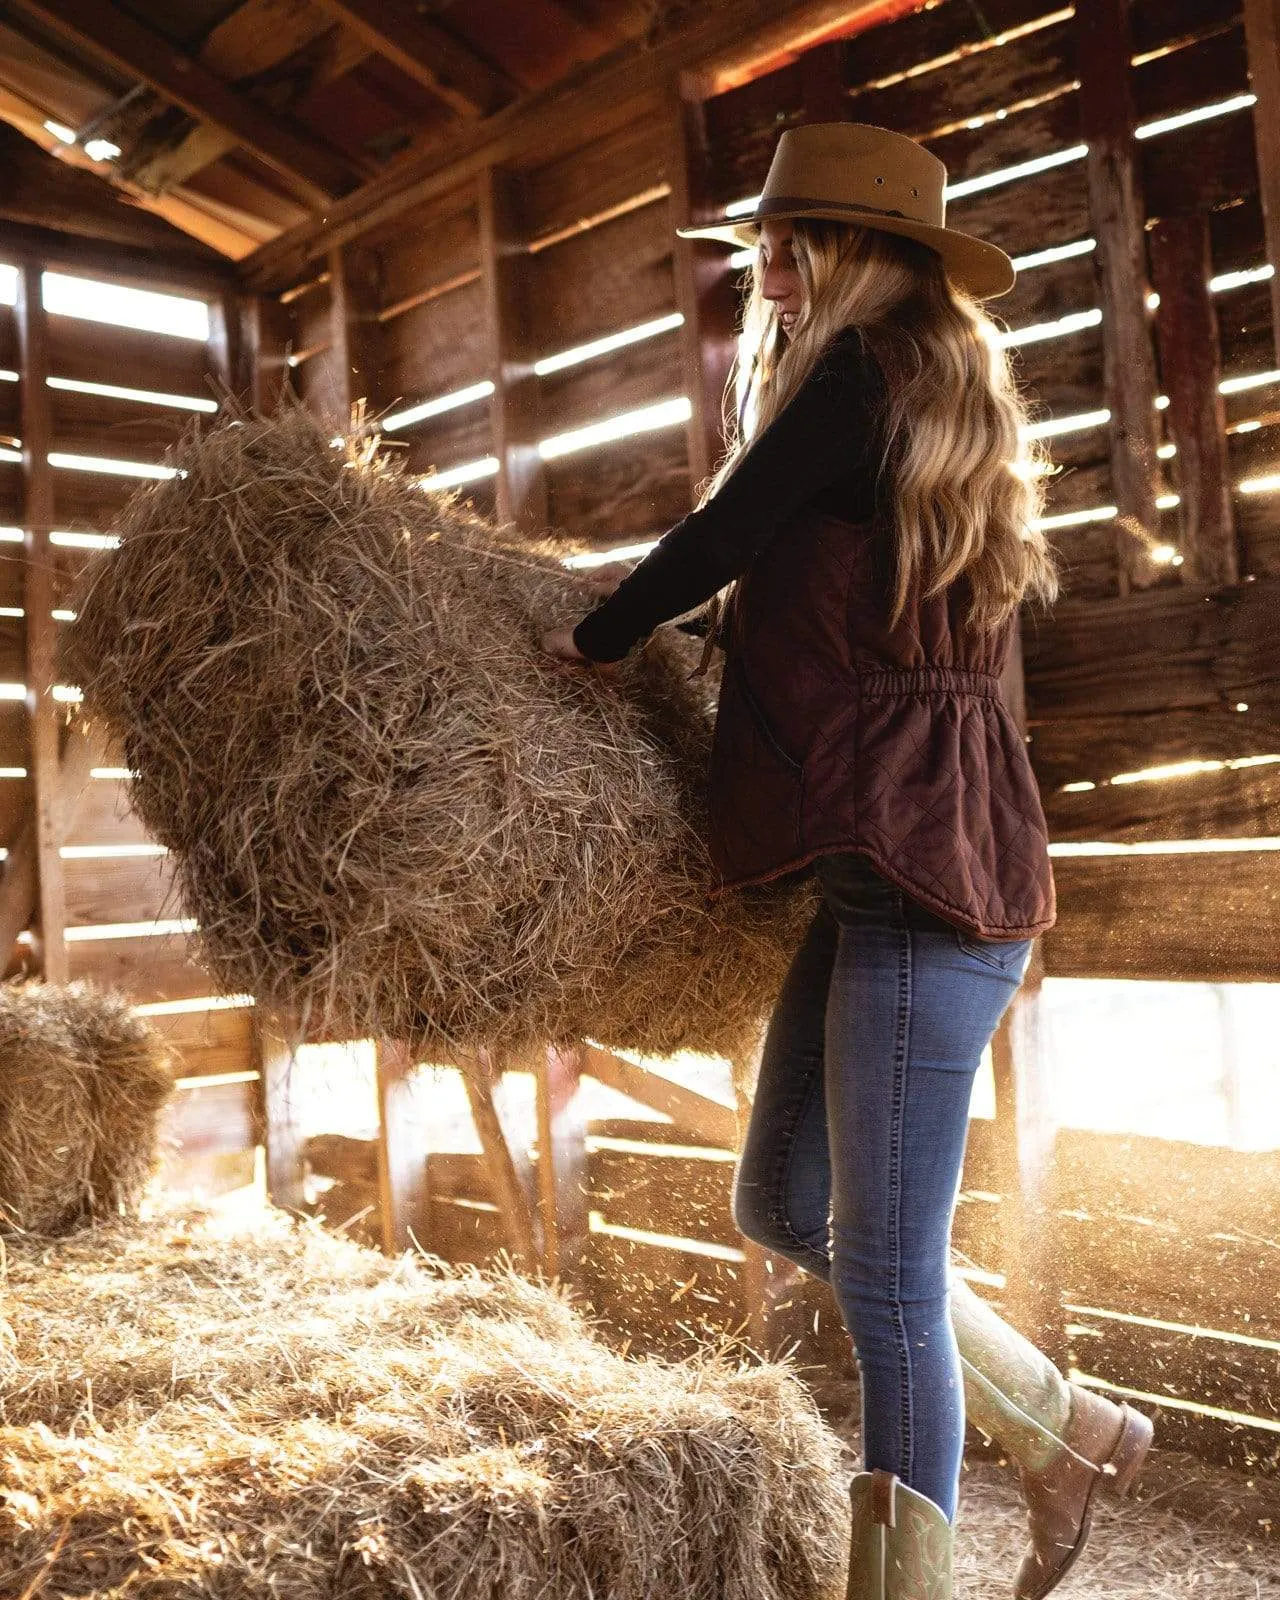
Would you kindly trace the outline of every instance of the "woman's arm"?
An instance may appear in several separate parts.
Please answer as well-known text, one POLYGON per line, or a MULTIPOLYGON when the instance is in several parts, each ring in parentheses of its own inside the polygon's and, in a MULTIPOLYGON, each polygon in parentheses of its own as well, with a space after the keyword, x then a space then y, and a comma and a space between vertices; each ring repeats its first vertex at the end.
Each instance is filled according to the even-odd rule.
POLYGON ((731 476, 709 502, 677 523, 606 599, 572 629, 573 642, 586 658, 602 662, 620 661, 652 628, 697 606, 742 573, 778 528, 813 496, 862 463, 866 468, 872 416, 880 395, 879 373, 854 330, 847 330, 828 348, 787 406, 752 443, 731 476))

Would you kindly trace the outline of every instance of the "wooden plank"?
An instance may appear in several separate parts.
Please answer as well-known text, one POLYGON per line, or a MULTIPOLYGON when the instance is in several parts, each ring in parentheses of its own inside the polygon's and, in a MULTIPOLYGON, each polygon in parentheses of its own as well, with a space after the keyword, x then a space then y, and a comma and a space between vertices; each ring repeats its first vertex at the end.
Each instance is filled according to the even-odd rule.
MULTIPOLYGON (((725 447, 722 415, 723 395, 736 350, 737 282, 724 249, 708 241, 675 239, 673 246, 676 303, 684 318, 681 330, 681 392, 689 396, 692 408, 687 428, 688 467, 693 486, 700 486, 710 479, 725 447)), ((671 228, 705 222, 710 205, 711 163, 706 107, 673 97, 670 110, 672 147, 669 164, 672 184, 671 228)))
POLYGON ((686 392, 683 341, 685 326, 540 379, 540 433, 548 437, 686 392))
POLYGON ((651 114, 600 134, 527 172, 525 216, 530 238, 540 250, 547 242, 598 226, 598 219, 621 213, 641 196, 650 204, 658 202, 669 179, 666 131, 661 119, 651 114))
POLYGON ((538 357, 545 357, 671 312, 676 305, 672 274, 673 216, 666 202, 659 200, 636 208, 530 255, 527 261, 528 311, 533 324, 532 343, 538 357))
POLYGON ((439 471, 461 463, 480 459, 488 455, 491 447, 491 428, 487 401, 481 401, 442 414, 388 435, 408 471, 422 473, 439 471))
POLYGON ((1039 618, 1025 639, 1031 727, 1060 718, 1091 718, 1248 704, 1250 709, 1275 703, 1280 687, 1280 668, 1273 645, 1278 590, 1272 581, 1262 579, 1211 592, 1193 586, 1128 597, 1106 608, 1060 602, 1051 618, 1039 618))
POLYGON ((1066 1294, 1072 1303, 1109 1307, 1155 1318, 1265 1338, 1280 1338, 1280 1282, 1272 1269, 1276 1233, 1279 1155, 1274 1151, 1236 1151, 1216 1145, 1071 1129, 1060 1133, 1053 1202, 1060 1218, 1066 1294))
MULTIPOLYGON (((304 1144, 304 1159, 312 1172, 348 1183, 362 1184, 376 1190, 379 1170, 378 1140, 335 1133, 323 1133, 310 1136, 304 1144)), ((425 1154, 421 1160, 425 1170, 425 1154)))
POLYGON ((1191 211, 1207 212, 1234 204, 1257 193, 1259 185, 1257 161, 1251 119, 1240 111, 1144 140, 1141 149, 1141 179, 1150 218, 1191 211))
POLYGON ((206 996, 216 991, 215 981, 196 958, 188 936, 174 934, 71 942, 68 948, 69 978, 86 978, 118 989, 135 1003, 206 996))
POLYGON ((688 512, 692 500, 685 430, 674 427, 565 456, 547 464, 551 525, 586 548, 606 549, 659 537, 688 512))
POLYGON ((367 45, 465 119, 488 116, 515 97, 517 85, 494 64, 478 55, 463 41, 435 24, 406 0, 323 0, 324 5, 367 45))
POLYGON ((580 1050, 549 1047, 537 1057, 537 1091, 538 1156, 536 1172, 542 1229, 542 1266, 549 1278, 573 1279, 577 1274, 588 1243, 587 1158, 581 1088, 582 1064, 580 1050))
POLYGON ((199 120, 210 123, 284 177, 298 195, 317 208, 350 187, 354 175, 352 162, 314 136, 295 131, 284 118, 274 115, 235 90, 204 65, 105 0, 28 0, 28 8, 41 22, 74 47, 87 49, 132 79, 139 79, 199 120))
POLYGON ((468 185, 408 210, 390 227, 367 234, 360 243, 379 254, 382 292, 381 311, 384 318, 431 287, 469 273, 479 277, 479 244, 475 184, 468 185))
POLYGON ((1153 840, 1271 837, 1280 836, 1280 762, 1274 765, 1201 772, 1159 780, 1102 785, 1086 792, 1052 792, 1041 795, 1051 836, 1055 840, 1135 842, 1153 840))
POLYGON ((46 459, 53 442, 50 400, 48 323, 41 296, 42 265, 29 259, 18 265, 16 312, 20 361, 25 540, 24 608, 25 612, 24 680, 27 687, 29 770, 31 786, 35 884, 42 971, 46 982, 66 983, 69 969, 65 939, 66 901, 61 862, 60 710, 51 693, 56 680, 57 626, 51 615, 54 599, 49 540, 54 508, 52 471, 46 459))
POLYGON ((401 1041, 377 1040, 377 1079, 379 1114, 379 1132, 376 1144, 376 1161, 382 1246, 386 1254, 398 1254, 412 1246, 422 1224, 422 1212, 426 1191, 426 1152, 419 1140, 419 1129, 412 1113, 413 1055, 401 1041))
MULTIPOLYGON (((121 242, 96 239, 47 225, 0 220, 0 258, 10 261, 28 255, 59 271, 104 277, 124 285, 174 292, 217 294, 236 281, 232 263, 174 228, 172 248, 148 247, 137 237, 138 208, 122 206, 121 242)), ((50 222, 46 211, 42 221, 50 222)))
POLYGON ((1086 163, 1099 298, 1108 335, 1105 345, 1105 391, 1110 412, 1115 502, 1119 508, 1117 553, 1122 594, 1149 586, 1155 574, 1142 546, 1158 525, 1155 502, 1159 492, 1155 400, 1157 393, 1155 365, 1147 324, 1144 237, 1145 212, 1133 134, 1134 116, 1128 63, 1132 54, 1127 25, 1126 0, 1078 0, 1075 19, 1080 80, 1080 132, 1088 148, 1086 163))
POLYGON ((743 1263, 693 1254, 675 1246, 596 1233, 578 1288, 593 1314, 603 1319, 623 1350, 636 1357, 659 1355, 671 1360, 695 1355, 698 1349, 727 1331, 741 1333, 748 1324, 743 1263))
POLYGON ((485 376, 487 330, 483 289, 478 280, 404 314, 385 326, 382 365, 377 388, 383 404, 399 407, 445 394, 475 383, 485 376))
POLYGON ((590 1044, 583 1046, 583 1071, 605 1085, 668 1116, 682 1133, 710 1146, 734 1150, 738 1143, 737 1116, 733 1108, 601 1048, 590 1044))
POLYGON ((538 1260, 540 1253, 535 1232, 533 1208, 495 1099, 492 1075, 483 1064, 464 1069, 463 1076, 475 1126, 483 1148, 490 1186, 502 1220, 508 1245, 514 1258, 530 1266, 538 1260))
MULTIPOLYGON (((156 406, 108 396, 55 390, 51 391, 53 449, 98 457, 161 461, 166 450, 173 446, 191 426, 197 414, 191 410, 156 406)), ((212 398, 208 384, 203 385, 198 398, 212 398)), ((111 383, 110 378, 100 378, 98 382, 111 383)))
MULTIPOLYGON (((881 88, 864 90, 850 99, 848 114, 857 120, 893 129, 924 141, 939 131, 1016 105, 1072 90, 1076 82, 1075 40, 1070 17, 1062 14, 1053 25, 1020 35, 998 47, 971 52, 938 71, 914 74, 881 88)), ((1046 4, 1046 14, 1056 9, 1046 4)))
POLYGON ((852 90, 913 69, 925 63, 980 53, 998 47, 1003 34, 1025 28, 1060 8, 1050 0, 985 0, 980 10, 966 4, 946 3, 920 8, 892 22, 866 31, 847 43, 846 76, 852 90))
POLYGON ((1045 968, 1050 976, 1225 982, 1275 981, 1275 950, 1280 939, 1280 862, 1275 851, 1233 850, 1171 854, 1136 854, 1054 857, 1053 866, 1059 912, 1056 926, 1044 935, 1045 968))
POLYGON ((498 519, 530 533, 545 528, 547 521, 547 484, 542 459, 536 447, 540 432, 539 389, 533 365, 539 353, 531 345, 525 268, 527 239, 520 179, 508 169, 489 168, 480 177, 478 195, 481 280, 486 338, 485 367, 496 388, 488 406, 492 431, 491 453, 498 461, 496 488, 498 519))
POLYGON ((681 1132, 667 1128, 665 1141, 645 1140, 653 1148, 638 1148, 640 1141, 610 1141, 597 1136, 590 1139, 587 1160, 587 1183, 592 1207, 610 1223, 684 1239, 741 1247, 744 1242, 732 1219, 730 1204, 735 1162, 733 1151, 685 1146, 681 1132))
POLYGON ((176 1075, 180 1077, 214 1076, 257 1069, 253 1024, 253 1006, 232 1006, 150 1015, 147 1023, 163 1036, 179 1058, 176 1075))
POLYGON ((1212 271, 1208 226, 1204 217, 1190 215, 1159 219, 1147 235, 1154 286, 1160 298, 1155 318, 1163 388, 1169 399, 1168 424, 1177 452, 1175 467, 1180 502, 1182 579, 1215 587, 1240 581, 1230 493, 1223 400, 1218 387, 1221 378, 1217 319, 1208 284, 1212 271))
MULTIPOLYGON (((1244 0, 1243 8, 1247 43, 1249 84, 1257 99, 1252 118, 1256 145, 1260 195, 1265 228, 1267 260, 1280 263, 1280 0, 1244 0)), ((1271 278, 1270 288, 1276 361, 1280 366, 1280 271, 1271 278)))
POLYGON ((49 317, 50 373, 63 378, 186 395, 205 395, 206 350, 203 342, 54 313, 49 317))
POLYGON ((1060 803, 1054 791, 1063 784, 1081 781, 1103 783, 1115 775, 1191 760, 1222 761, 1280 752, 1280 706, 1262 704, 1242 714, 1223 704, 1192 709, 1074 717, 1036 722, 1029 750, 1046 807, 1060 803))
POLYGON ((266 1190, 271 1203, 289 1210, 301 1210, 304 1200, 303 1139, 292 1086, 295 1063, 290 1037, 295 1031, 293 1020, 253 1008, 255 1052, 260 1076, 259 1111, 262 1123, 261 1138, 266 1150, 266 1190))
POLYGON ((61 862, 66 898, 66 924, 72 927, 166 919, 185 915, 174 879, 174 867, 169 857, 74 859, 61 862))
POLYGON ((350 245, 336 248, 329 254, 329 361, 332 377, 334 419, 340 428, 349 427, 353 407, 363 400, 372 412, 377 406, 376 377, 381 365, 379 346, 382 332, 376 315, 381 299, 378 258, 374 253, 350 245))

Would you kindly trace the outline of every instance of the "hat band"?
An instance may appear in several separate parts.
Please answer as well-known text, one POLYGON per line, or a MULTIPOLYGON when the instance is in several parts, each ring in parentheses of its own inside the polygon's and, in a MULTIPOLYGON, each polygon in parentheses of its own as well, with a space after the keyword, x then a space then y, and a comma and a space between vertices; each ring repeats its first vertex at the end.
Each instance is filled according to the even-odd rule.
POLYGON ((921 218, 911 217, 901 210, 875 206, 868 203, 839 201, 808 197, 773 196, 761 199, 754 213, 738 220, 747 223, 755 222, 782 212, 789 215, 798 209, 838 210, 852 215, 868 213, 914 221, 926 226, 935 226, 921 218))

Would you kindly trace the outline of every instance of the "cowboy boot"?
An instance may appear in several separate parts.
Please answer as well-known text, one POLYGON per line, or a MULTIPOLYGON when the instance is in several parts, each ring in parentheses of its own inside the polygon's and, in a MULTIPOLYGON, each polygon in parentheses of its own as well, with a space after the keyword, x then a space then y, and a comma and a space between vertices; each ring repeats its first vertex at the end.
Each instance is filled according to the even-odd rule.
POLYGON ((1015 1600, 1043 1600, 1076 1562, 1088 1539, 1096 1494, 1101 1489, 1122 1497, 1134 1482, 1154 1436, 1148 1418, 1064 1378, 1053 1364, 956 1276, 952 1285, 952 1318, 963 1364, 967 1418, 999 1442, 1017 1464, 1027 1507, 1030 1542, 1015 1579, 1015 1600))
POLYGON ((952 1600, 953 1528, 941 1508, 887 1471, 877 1470, 857 1473, 850 1483, 852 1528, 846 1600, 952 1600))

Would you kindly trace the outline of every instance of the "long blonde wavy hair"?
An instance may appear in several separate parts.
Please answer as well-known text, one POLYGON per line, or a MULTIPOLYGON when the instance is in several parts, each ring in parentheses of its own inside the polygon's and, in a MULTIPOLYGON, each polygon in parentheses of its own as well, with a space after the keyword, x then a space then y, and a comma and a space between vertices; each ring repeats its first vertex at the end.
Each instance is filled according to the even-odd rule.
POLYGON ((835 335, 854 325, 885 376, 887 396, 880 472, 895 531, 896 575, 891 624, 899 622, 915 584, 926 599, 965 575, 971 596, 960 622, 978 632, 997 629, 1028 595, 1049 604, 1059 596, 1056 561, 1036 521, 1042 511, 1045 459, 1037 442, 1026 437, 1027 413, 992 323, 973 300, 950 284, 936 253, 910 239, 835 222, 795 219, 792 246, 804 293, 804 310, 790 339, 782 333, 774 305, 762 295, 764 270, 757 251, 742 313, 742 334, 725 393, 726 455, 698 501, 704 504, 735 469, 751 442, 788 403, 835 335))

